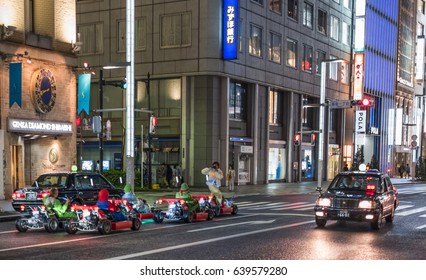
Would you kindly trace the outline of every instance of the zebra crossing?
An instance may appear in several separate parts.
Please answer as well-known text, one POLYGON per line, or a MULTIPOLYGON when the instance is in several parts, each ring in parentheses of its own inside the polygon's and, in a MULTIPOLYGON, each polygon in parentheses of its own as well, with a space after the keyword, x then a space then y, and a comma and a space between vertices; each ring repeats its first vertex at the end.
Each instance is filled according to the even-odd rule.
POLYGON ((248 201, 235 202, 240 210, 241 209, 251 211, 263 210, 278 211, 294 210, 297 211, 306 211, 308 210, 312 212, 315 205, 315 202, 276 202, 262 201, 258 202, 248 201))
MULTIPOLYGON (((293 211, 301 213, 304 211, 311 212, 313 216, 313 210, 316 203, 311 201, 289 202, 284 201, 282 202, 260 201, 255 202, 253 201, 237 201, 236 203, 239 209, 247 212, 266 210, 271 211, 271 213, 276 213, 279 211, 293 211)), ((426 218, 426 207, 416 207, 415 205, 407 203, 401 203, 396 210, 395 215, 396 216, 404 217, 412 215, 418 215, 419 218, 426 218)), ((426 223, 416 227, 416 229, 421 229, 426 228, 426 223)), ((420 219, 420 222, 423 223, 423 219, 420 219)))

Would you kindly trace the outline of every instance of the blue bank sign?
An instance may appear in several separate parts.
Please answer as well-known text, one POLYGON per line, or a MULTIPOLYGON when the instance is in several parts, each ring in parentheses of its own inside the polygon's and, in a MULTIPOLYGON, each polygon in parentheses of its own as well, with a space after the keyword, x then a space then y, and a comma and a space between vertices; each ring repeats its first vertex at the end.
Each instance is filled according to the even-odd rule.
POLYGON ((238 27, 237 29, 238 23, 238 0, 223 0, 223 39, 222 37, 223 45, 223 60, 237 59, 237 45, 238 27))

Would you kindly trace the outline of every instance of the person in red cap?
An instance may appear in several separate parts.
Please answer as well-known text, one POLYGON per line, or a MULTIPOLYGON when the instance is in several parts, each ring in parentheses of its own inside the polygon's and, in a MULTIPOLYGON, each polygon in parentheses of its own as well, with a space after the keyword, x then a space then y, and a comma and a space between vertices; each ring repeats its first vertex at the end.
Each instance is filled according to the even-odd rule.
POLYGON ((97 206, 102 210, 107 212, 105 213, 110 213, 113 220, 116 221, 120 221, 127 220, 127 217, 118 209, 113 201, 112 202, 108 200, 109 196, 109 191, 106 189, 101 189, 98 195, 98 197, 97 206))

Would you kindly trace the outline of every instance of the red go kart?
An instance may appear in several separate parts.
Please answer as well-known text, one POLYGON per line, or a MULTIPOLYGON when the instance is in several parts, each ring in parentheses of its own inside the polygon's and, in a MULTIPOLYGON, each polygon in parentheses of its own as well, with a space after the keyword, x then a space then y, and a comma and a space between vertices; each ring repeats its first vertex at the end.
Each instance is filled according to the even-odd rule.
POLYGON ((115 200, 115 204, 121 209, 121 211, 126 218, 126 220, 115 220, 114 215, 117 212, 102 210, 97 206, 75 205, 71 206, 71 210, 76 212, 77 216, 77 219, 72 219, 67 223, 65 225, 65 230, 70 234, 74 234, 78 231, 99 231, 99 233, 104 235, 108 234, 113 230, 130 229, 135 231, 140 229, 141 225, 140 219, 130 212, 127 209, 126 201, 119 200, 115 200))
POLYGON ((157 200, 154 206, 154 218, 153 218, 156 223, 162 223, 164 219, 171 221, 179 221, 183 220, 184 222, 189 223, 193 221, 197 221, 212 220, 214 217, 214 211, 208 207, 199 206, 196 211, 192 211, 186 204, 185 200, 180 198, 162 198, 157 200))

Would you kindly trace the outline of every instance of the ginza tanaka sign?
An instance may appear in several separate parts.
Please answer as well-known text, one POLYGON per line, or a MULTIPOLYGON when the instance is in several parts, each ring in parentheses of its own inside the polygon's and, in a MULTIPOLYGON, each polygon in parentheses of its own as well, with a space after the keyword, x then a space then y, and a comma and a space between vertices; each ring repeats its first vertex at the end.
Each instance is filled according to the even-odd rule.
POLYGON ((47 121, 32 120, 20 119, 16 119, 10 118, 8 121, 8 130, 11 132, 34 133, 34 132, 41 133, 63 133, 68 134, 72 133, 72 123, 63 122, 47 121))

